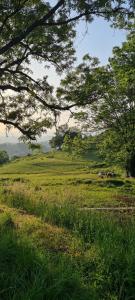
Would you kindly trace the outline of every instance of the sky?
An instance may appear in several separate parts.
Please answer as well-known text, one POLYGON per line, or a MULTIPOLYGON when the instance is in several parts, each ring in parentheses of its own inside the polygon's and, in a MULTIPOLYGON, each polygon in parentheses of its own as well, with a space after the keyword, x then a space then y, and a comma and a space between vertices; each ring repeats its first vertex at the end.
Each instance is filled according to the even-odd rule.
MULTIPOLYGON (((112 56, 112 50, 114 46, 120 46, 126 38, 126 31, 122 30, 111 28, 109 23, 101 18, 96 18, 92 23, 86 26, 86 23, 81 20, 77 26, 77 36, 75 42, 76 55, 77 59, 77 65, 81 62, 83 56, 88 52, 90 56, 94 56, 98 57, 102 65, 106 64, 110 56, 112 56)), ((32 69, 35 76, 39 78, 44 75, 48 75, 48 79, 50 83, 56 87, 59 85, 60 79, 55 72, 54 68, 45 69, 43 64, 33 63, 32 64, 32 69)), ((5 127, 1 125, 0 130, 0 143, 7 142, 14 142, 12 143, 18 142, 18 138, 19 134, 16 130, 11 130, 7 137, 6 134, 5 127)), ((48 139, 48 136, 51 136, 55 130, 49 130, 47 134, 42 137, 42 141, 48 139)), ((68 113, 63 113, 61 117, 61 124, 65 123, 65 121, 68 117, 68 113)))
POLYGON ((78 60, 80 62, 82 58, 85 53, 89 53, 91 56, 95 56, 99 58, 102 64, 106 64, 108 60, 108 59, 112 54, 112 50, 114 46, 118 46, 122 44, 122 43, 126 38, 126 32, 125 30, 121 30, 115 29, 110 27, 110 23, 104 20, 100 17, 101 18, 96 18, 93 22, 86 27, 86 25, 84 22, 80 22, 78 26, 78 31, 77 38, 75 44, 78 60))
MULTIPOLYGON (((111 28, 110 23, 104 20, 100 17, 101 18, 97 18, 91 23, 86 26, 86 24, 84 21, 80 21, 78 25, 77 26, 77 34, 74 45, 76 50, 77 64, 81 63, 82 59, 82 57, 87 53, 91 54, 89 55, 98 57, 100 61, 103 65, 107 63, 108 59, 112 54, 112 50, 114 46, 120 46, 122 43, 126 38, 126 31, 121 29, 122 30, 111 28)), ((48 75, 49 82, 56 87, 59 85, 60 79, 56 73, 55 72, 54 68, 46 69, 45 69, 43 64, 33 63, 32 68, 36 77, 41 77, 45 74, 48 75)))

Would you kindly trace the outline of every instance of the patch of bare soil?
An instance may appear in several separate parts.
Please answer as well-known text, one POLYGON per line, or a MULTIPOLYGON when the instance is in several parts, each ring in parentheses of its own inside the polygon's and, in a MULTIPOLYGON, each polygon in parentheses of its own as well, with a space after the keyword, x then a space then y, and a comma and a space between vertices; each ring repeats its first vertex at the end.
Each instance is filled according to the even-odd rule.
POLYGON ((127 206, 134 206, 135 204, 135 196, 129 195, 117 195, 113 196, 114 199, 120 202, 125 204, 127 206))

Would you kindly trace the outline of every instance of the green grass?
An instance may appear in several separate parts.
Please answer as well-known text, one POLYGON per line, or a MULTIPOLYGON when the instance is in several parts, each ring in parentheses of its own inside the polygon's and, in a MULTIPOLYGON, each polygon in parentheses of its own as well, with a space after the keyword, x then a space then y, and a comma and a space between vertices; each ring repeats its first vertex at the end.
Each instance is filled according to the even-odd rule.
POLYGON ((64 154, 56 153, 18 159, 0 168, 0 299, 5 300, 78 300, 133 300, 135 293, 135 224, 134 213, 113 212, 87 211, 86 207, 112 207, 135 206, 135 180, 124 178, 122 170, 115 166, 113 168, 117 172, 117 177, 113 179, 99 179, 98 174, 99 170, 112 168, 98 161, 72 159, 64 154))

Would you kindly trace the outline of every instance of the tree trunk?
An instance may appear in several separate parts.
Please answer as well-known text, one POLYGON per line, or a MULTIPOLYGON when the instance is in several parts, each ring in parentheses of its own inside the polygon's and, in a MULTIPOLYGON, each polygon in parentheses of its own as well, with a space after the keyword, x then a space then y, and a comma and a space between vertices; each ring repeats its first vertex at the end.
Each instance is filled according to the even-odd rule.
POLYGON ((128 159, 127 158, 126 167, 126 171, 127 177, 135 177, 135 153, 132 153, 128 159))

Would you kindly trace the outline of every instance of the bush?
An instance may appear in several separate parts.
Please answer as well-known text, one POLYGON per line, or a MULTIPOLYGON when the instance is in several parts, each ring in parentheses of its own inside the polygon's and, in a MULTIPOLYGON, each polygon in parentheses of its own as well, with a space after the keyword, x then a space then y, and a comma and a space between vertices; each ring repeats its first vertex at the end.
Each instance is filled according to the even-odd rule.
POLYGON ((1 164, 5 163, 9 161, 9 157, 7 152, 5 151, 0 151, 0 164, 1 164))

